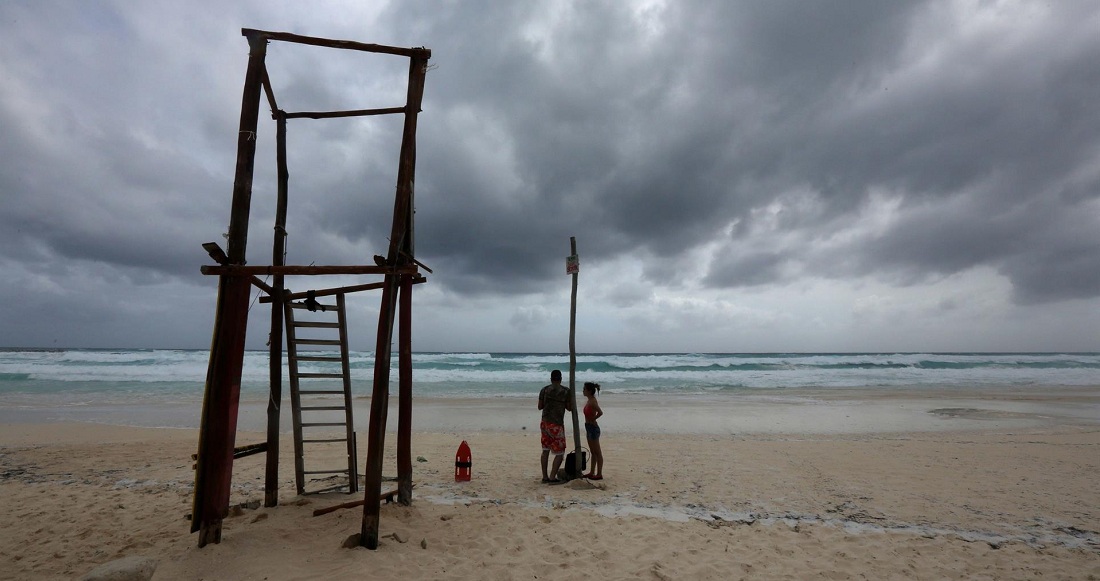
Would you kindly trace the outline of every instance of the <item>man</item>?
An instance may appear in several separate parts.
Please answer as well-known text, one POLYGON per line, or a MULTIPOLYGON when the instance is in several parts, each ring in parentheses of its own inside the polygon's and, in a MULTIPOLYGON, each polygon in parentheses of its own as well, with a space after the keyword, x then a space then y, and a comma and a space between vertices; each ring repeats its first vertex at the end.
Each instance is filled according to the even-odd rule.
POLYGON ((559 370, 552 370, 551 375, 551 384, 544 387, 540 392, 538 402, 538 409, 542 411, 542 418, 540 423, 542 450, 541 460, 542 476, 542 483, 559 483, 558 471, 562 463, 566 448, 566 441, 564 427, 564 416, 566 411, 572 411, 573 405, 569 390, 561 385, 562 375, 559 370), (555 455, 552 470, 548 473, 547 469, 550 452, 555 455))

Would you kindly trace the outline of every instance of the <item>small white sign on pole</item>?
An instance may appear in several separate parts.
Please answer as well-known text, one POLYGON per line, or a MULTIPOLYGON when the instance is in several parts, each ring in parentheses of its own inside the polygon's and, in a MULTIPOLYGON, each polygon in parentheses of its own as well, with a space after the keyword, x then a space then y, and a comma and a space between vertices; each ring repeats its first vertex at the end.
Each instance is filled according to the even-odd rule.
POLYGON ((579 272, 579 255, 572 255, 566 258, 566 274, 575 274, 579 272))

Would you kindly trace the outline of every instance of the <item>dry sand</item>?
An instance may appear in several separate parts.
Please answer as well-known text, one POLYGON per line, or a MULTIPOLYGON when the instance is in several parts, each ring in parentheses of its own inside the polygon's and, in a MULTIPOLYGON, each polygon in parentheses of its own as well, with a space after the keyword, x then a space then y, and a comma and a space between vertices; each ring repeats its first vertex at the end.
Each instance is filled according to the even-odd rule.
MULTIPOLYGON (((289 437, 282 443, 280 507, 245 509, 225 521, 222 543, 198 549, 189 528, 196 430, 123 427, 91 424, 7 424, 0 426, 0 579, 75 579, 102 563, 125 556, 149 556, 159 561, 154 579, 579 579, 589 575, 594 579, 1100 579, 1100 418, 1047 415, 1024 417, 994 397, 983 404, 927 401, 922 411, 938 429, 841 433, 808 430, 692 433, 605 430, 606 479, 551 486, 540 483, 538 435, 531 429, 414 433, 413 446, 415 488, 413 506, 382 505, 380 547, 375 551, 340 548, 346 538, 360 530, 362 509, 347 509, 314 518, 313 510, 359 498, 340 494, 295 496, 289 437), (473 449, 473 480, 465 484, 453 482, 454 452, 462 439, 473 449)), ((261 454, 236 461, 231 504, 263 500, 263 460, 261 454)), ((1071 407, 1095 409, 1100 389, 1081 389, 1071 407)), ((390 433, 385 474, 395 475, 394 434, 390 433)), ((237 444, 260 442, 262 434, 241 432, 237 444)))

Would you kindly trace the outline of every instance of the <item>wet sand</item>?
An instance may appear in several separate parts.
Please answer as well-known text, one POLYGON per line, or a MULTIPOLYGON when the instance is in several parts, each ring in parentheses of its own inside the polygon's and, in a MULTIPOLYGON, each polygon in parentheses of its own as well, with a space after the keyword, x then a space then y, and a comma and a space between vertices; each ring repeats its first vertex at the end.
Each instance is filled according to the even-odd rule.
MULTIPOLYGON (((333 578, 570 579, 597 574, 604 579, 895 579, 1100 579, 1100 421, 1098 388, 1006 388, 976 392, 786 392, 781 398, 674 404, 602 397, 606 479, 550 486, 540 483, 537 411, 519 400, 418 400, 413 445, 415 490, 413 506, 382 505, 380 549, 343 549, 341 543, 360 529, 362 512, 352 508, 313 518, 312 510, 359 498, 341 494, 295 496, 289 436, 281 442, 280 507, 238 509, 226 520, 222 543, 198 549, 188 523, 193 479, 190 456, 198 439, 194 428, 159 429, 80 423, 2 423, 0 433, 0 579, 77 578, 98 564, 129 555, 157 559, 156 579, 329 579, 333 578), (453 478, 454 452, 463 439, 474 452, 472 482, 456 483, 453 478)), ((230 504, 250 506, 263 497, 263 455, 237 460, 230 504)), ((395 476, 394 437, 388 437, 384 475, 395 476)), ((263 440, 263 433, 243 430, 238 445, 263 440)))

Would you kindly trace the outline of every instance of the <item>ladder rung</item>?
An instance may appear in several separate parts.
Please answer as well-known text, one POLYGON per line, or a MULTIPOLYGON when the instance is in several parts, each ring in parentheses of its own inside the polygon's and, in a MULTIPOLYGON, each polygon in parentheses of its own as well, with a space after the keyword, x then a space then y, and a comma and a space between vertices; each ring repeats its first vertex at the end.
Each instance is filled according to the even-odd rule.
POLYGON ((348 425, 344 422, 335 422, 337 423, 329 422, 317 422, 313 423, 302 423, 300 427, 326 427, 345 426, 348 425))
POLYGON ((332 439, 303 439, 301 443, 325 443, 346 442, 348 438, 336 438, 332 439))
POLYGON ((342 395, 345 393, 340 390, 299 390, 299 395, 342 395))
POLYGON ((340 373, 299 373, 296 375, 300 378, 342 378, 344 374, 340 373))
POLYGON ((347 409, 343 406, 303 406, 298 409, 301 411, 318 411, 325 410, 334 411, 338 410, 342 411, 347 409))
POLYGON ((312 474, 346 474, 350 471, 346 468, 339 470, 321 470, 307 471, 303 471, 303 474, 309 475, 312 474))
POLYGON ((339 322, 324 322, 302 321, 296 321, 293 325, 294 327, 323 328, 339 328, 339 322))
POLYGON ((322 356, 312 356, 294 355, 289 358, 299 361, 326 362, 338 362, 342 361, 342 357, 322 356))
POLYGON ((330 340, 326 339, 295 339, 292 343, 296 345, 333 345, 338 346, 342 344, 339 339, 330 340))

